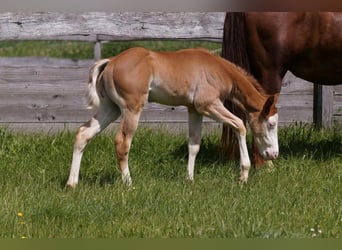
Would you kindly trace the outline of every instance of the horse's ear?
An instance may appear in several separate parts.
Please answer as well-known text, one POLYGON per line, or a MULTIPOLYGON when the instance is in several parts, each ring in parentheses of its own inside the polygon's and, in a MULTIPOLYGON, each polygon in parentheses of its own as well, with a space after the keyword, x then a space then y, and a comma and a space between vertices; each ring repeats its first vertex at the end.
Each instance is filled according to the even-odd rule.
POLYGON ((264 117, 268 117, 270 113, 272 108, 274 108, 275 97, 276 96, 272 95, 268 97, 265 103, 263 108, 262 113, 264 117))

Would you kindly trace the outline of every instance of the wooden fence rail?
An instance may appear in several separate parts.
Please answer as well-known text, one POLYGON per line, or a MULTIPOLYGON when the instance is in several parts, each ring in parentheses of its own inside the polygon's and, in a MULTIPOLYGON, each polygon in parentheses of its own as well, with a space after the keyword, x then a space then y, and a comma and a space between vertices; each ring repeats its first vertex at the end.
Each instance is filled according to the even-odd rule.
POLYGON ((187 39, 196 40, 207 40, 220 42, 222 39, 224 16, 224 12, 213 12, 209 13, 205 12, 168 13, 160 12, 145 13, 141 12, 111 13, 91 12, 74 14, 68 13, 0 13, 0 40, 68 40, 87 41, 95 43, 94 50, 95 59, 99 59, 101 56, 100 42, 105 41, 130 40, 167 39, 183 40, 187 39))
MULTIPOLYGON (((224 12, 167 13, 156 12, 150 13, 104 13, 100 12, 80 13, 0 13, 0 40, 72 40, 93 42, 95 59, 101 58, 101 43, 105 41, 132 40, 202 40, 221 42, 223 33, 224 12)), ((87 120, 92 112, 85 109, 82 97, 86 88, 86 83, 88 76, 88 69, 94 60, 84 60, 78 61, 63 59, 41 58, 0 58, 0 124, 24 124, 24 127, 49 127, 56 124, 78 124, 87 120)), ((313 99, 313 84, 307 83, 295 77, 289 73, 283 80, 283 87, 279 102, 280 124, 288 124, 294 121, 312 122, 317 115, 313 115, 314 104, 313 99)), ((324 120, 327 126, 342 120, 342 87, 324 87, 321 95, 319 119, 324 120)), ((141 118, 142 122, 157 123, 161 122, 174 123, 185 123, 188 117, 183 107, 167 107, 162 105, 148 104, 141 118)), ((207 119, 207 123, 216 124, 207 119)))

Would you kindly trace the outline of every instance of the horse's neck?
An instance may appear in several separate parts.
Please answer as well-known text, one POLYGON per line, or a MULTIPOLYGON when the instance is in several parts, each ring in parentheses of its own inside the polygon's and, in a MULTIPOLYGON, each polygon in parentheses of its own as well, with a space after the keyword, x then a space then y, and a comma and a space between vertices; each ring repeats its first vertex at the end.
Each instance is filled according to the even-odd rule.
POLYGON ((228 73, 232 78, 233 82, 233 99, 232 101, 242 108, 247 112, 251 112, 259 110, 262 110, 264 104, 266 100, 266 97, 263 89, 256 79, 252 76, 248 74, 245 70, 233 63, 222 58, 221 59, 225 62, 224 64, 228 73))

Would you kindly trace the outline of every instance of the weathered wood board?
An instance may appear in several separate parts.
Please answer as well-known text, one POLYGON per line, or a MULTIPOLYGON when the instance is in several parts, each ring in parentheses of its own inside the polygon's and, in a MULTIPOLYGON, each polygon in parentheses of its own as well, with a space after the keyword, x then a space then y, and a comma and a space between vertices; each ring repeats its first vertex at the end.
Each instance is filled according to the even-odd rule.
POLYGON ((342 85, 336 85, 338 86, 334 86, 333 95, 333 124, 342 124, 342 85))
POLYGON ((223 25, 225 14, 224 12, 178 12, 174 13, 166 12, 117 12, 111 13, 97 12, 75 13, 45 12, 9 12, 7 13, 0 13, 0 40, 40 40, 47 39, 89 41, 125 40, 154 39, 178 39, 211 40, 221 41, 223 34, 223 25))
POLYGON ((313 84, 296 77, 288 71, 283 80, 281 93, 278 100, 278 110, 279 114, 280 124, 286 125, 295 122, 313 122, 313 84))
MULTIPOLYGON (((207 40, 221 42, 223 33, 224 12, 123 12, 109 13, 101 12, 71 13, 49 12, 1 12, 0 17, 0 40, 71 40, 95 42, 94 50, 95 58, 101 58, 100 42, 104 41, 123 40, 147 40, 151 39, 166 40, 207 40)), ((93 111, 84 109, 83 96, 88 78, 88 68, 93 61, 77 61, 46 58, 19 58, 15 59, 0 58, 0 124, 36 124, 42 126, 60 124, 78 124, 88 120, 93 111)), ((283 87, 278 103, 280 118, 280 125, 286 125, 295 121, 306 122, 313 122, 313 84, 302 80, 288 73, 283 80, 283 87)), ((160 123, 164 122, 182 124, 186 122, 188 116, 184 107, 169 107, 153 104, 147 104, 140 121, 151 123, 160 123)), ((328 93, 322 105, 325 112, 329 116, 324 120, 330 123, 342 123, 342 86, 336 86, 323 93, 328 93)), ((205 123, 218 124, 206 118, 205 123)))
MULTIPOLYGON (((92 60, 82 61, 77 61, 62 59, 30 58, 23 58, 22 60, 17 58, 0 59, 0 123, 5 124, 35 124, 45 126, 48 124, 77 124, 82 123, 88 120, 94 111, 86 109, 83 97, 85 92, 88 78, 88 70, 93 61, 92 60)), ((283 80, 283 86, 278 105, 280 117, 280 125, 287 125, 293 122, 312 122, 313 94, 313 84, 302 80, 288 73, 283 80)), ((187 115, 186 108, 182 107, 171 107, 151 103, 147 104, 141 117, 141 123, 171 123, 178 124, 187 122, 187 115)), ((334 90, 334 121, 341 121, 342 93, 342 86, 336 86, 334 90)), ((205 119, 206 123, 217 124, 209 119, 205 119)))
MULTIPOLYGON (((21 63, 17 65, 11 63, 12 59, 8 59, 6 65, 0 63, 0 123, 81 123, 88 120, 94 111, 86 109, 83 96, 86 90, 88 76, 88 72, 91 62, 85 67, 86 63, 82 62, 77 67, 72 60, 55 60, 55 64, 52 65, 40 62, 47 62, 45 58, 40 60, 34 59, 30 62, 26 57, 25 61, 29 63, 26 66, 21 63)), ((141 117, 141 122, 158 123, 164 122, 171 123, 183 123, 187 121, 187 115, 186 108, 182 107, 171 107, 152 103, 148 103, 141 117)), ((206 118, 204 122, 214 122, 206 118)))

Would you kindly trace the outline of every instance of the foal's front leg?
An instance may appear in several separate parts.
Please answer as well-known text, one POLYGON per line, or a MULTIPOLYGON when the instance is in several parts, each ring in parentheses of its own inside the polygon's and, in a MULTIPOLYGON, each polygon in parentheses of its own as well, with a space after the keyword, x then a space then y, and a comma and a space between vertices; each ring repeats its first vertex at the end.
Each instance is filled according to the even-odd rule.
POLYGON ((241 170, 240 177, 240 181, 247 182, 249 170, 251 165, 247 149, 246 136, 246 129, 244 125, 242 120, 226 109, 223 104, 220 100, 213 100, 210 105, 206 105, 200 108, 200 112, 205 115, 217 121, 222 122, 232 127, 237 135, 238 139, 240 154, 240 166, 241 170))
MULTIPOLYGON (((240 175, 240 181, 245 182, 247 182, 250 168, 251 165, 250 160, 248 153, 247 145, 246 140, 246 132, 242 132, 240 131, 236 133, 238 140, 240 155, 240 166, 241 170, 240 175)), ((245 129, 242 130, 246 131, 245 129)))
POLYGON ((203 116, 198 113, 195 111, 189 109, 188 112, 188 127, 189 131, 188 150, 188 155, 187 178, 191 181, 193 181, 194 177, 194 168, 196 157, 200 149, 202 122, 203 116))

